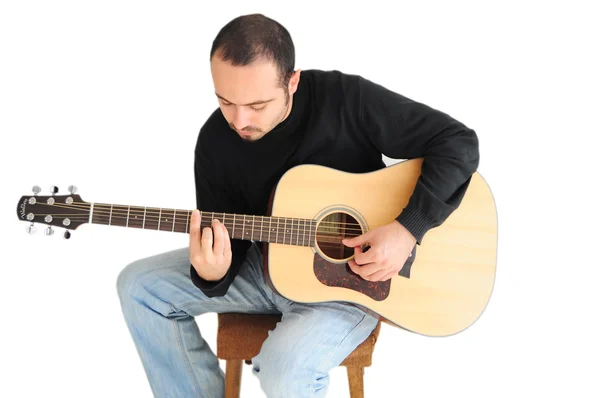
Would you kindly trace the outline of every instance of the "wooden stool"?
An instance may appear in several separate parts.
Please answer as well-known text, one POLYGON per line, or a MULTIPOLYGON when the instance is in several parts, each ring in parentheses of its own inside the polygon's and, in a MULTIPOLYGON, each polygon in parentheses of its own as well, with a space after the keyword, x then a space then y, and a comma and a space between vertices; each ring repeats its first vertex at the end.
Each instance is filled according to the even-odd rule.
MULTIPOLYGON (((281 320, 281 315, 260 315, 232 313, 218 314, 217 349, 217 357, 226 361, 226 377, 225 398, 238 398, 240 394, 242 365, 242 360, 249 364, 252 358, 258 354, 264 341, 268 336, 268 331, 274 329, 277 322, 281 320)), ((364 387, 363 380, 364 368, 370 366, 372 362, 372 356, 381 326, 380 321, 369 337, 364 341, 342 362, 340 366, 346 366, 348 375, 350 395, 351 398, 364 398, 364 387)))

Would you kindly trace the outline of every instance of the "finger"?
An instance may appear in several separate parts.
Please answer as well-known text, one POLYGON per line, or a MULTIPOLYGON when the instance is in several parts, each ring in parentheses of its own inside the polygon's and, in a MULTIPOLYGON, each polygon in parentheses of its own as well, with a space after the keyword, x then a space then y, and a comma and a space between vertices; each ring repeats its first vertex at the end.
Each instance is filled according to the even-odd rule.
POLYGON ((370 232, 366 232, 368 233, 351 238, 346 238, 342 240, 343 244, 349 247, 353 247, 360 246, 368 242, 368 240, 370 237, 370 232))
POLYGON ((190 226, 190 240, 189 244, 190 252, 190 257, 195 257, 201 249, 200 238, 201 240, 200 233, 200 229, 199 210, 193 210, 191 215, 190 226))
POLYGON ((358 254, 356 248, 355 249, 355 256, 354 258, 358 265, 365 265, 370 263, 377 262, 377 259, 376 250, 371 247, 370 249, 365 252, 362 251, 362 248, 359 247, 360 251, 358 254))
POLYGON ((379 265, 375 263, 370 263, 366 265, 359 265, 353 260, 348 261, 350 269, 361 277, 365 278, 373 274, 381 269, 379 265))
POLYGON ((214 247, 213 251, 214 255, 218 256, 222 256, 224 251, 224 246, 223 231, 221 223, 216 219, 212 223, 213 228, 214 247))
POLYGON ((224 248, 224 253, 227 255, 231 254, 231 242, 229 232, 227 228, 226 228, 224 224, 220 224, 222 225, 223 232, 224 248))
POLYGON ((379 281, 383 281, 385 276, 389 273, 388 270, 384 269, 380 269, 372 274, 365 277, 367 280, 375 282, 379 281))
POLYGON ((357 263, 353 260, 349 260, 347 263, 352 272, 353 272, 358 275, 360 275, 360 266, 356 264, 357 263))
POLYGON ((201 242, 202 240, 202 251, 204 255, 206 260, 210 263, 213 256, 213 235, 211 226, 203 228, 202 237, 201 242))
POLYGON ((362 253, 363 253, 362 248, 363 247, 357 246, 355 247, 354 248, 354 252, 353 259, 356 260, 356 256, 362 253))

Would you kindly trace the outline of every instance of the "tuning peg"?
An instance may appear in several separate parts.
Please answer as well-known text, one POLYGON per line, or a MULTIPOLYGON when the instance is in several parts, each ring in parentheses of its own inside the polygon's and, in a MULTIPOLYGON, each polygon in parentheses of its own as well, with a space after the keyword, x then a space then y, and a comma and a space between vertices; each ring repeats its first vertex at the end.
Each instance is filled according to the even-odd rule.
POLYGON ((27 227, 27 232, 28 234, 32 234, 36 232, 36 229, 33 222, 27 227))
POLYGON ((71 185, 68 188, 68 190, 71 194, 75 194, 77 190, 77 187, 73 185, 71 185))
POLYGON ((63 239, 70 239, 71 235, 70 231, 68 230, 67 229, 64 233, 63 237, 65 238, 63 239))
POLYGON ((50 236, 54 234, 54 231, 51 226, 48 226, 45 230, 45 235, 50 236))
POLYGON ((35 185, 36 186, 33 186, 32 190, 34 194, 35 197, 40 191, 41 193, 41 188, 39 186, 35 185))
POLYGON ((59 190, 58 187, 54 186, 51 186, 50 189, 50 191, 52 195, 56 194, 59 190))

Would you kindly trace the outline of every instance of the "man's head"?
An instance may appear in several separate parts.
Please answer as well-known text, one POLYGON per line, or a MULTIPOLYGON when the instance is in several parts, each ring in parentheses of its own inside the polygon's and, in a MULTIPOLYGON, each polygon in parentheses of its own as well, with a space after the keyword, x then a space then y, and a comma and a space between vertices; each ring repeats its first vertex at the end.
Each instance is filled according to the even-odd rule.
POLYGON ((300 77, 300 71, 294 72, 295 54, 294 44, 287 30, 279 23, 260 14, 252 14, 235 18, 222 28, 213 42, 210 55, 211 71, 220 108, 230 127, 244 139, 250 141, 258 140, 284 120, 289 114, 300 77))

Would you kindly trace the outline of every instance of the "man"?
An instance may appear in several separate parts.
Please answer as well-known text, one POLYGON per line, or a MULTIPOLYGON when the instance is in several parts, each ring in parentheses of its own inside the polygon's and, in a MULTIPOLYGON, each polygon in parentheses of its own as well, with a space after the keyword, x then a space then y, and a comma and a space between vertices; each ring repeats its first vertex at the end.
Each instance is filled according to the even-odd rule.
MULTIPOLYGON (((348 264, 353 271, 367 280, 384 281, 398 273, 415 244, 419 244, 428 230, 442 223, 459 204, 479 161, 478 142, 475 132, 441 112, 402 96, 364 78, 335 71, 294 70, 294 45, 287 30, 277 22, 261 15, 247 15, 235 19, 222 28, 213 42, 210 57, 211 71, 219 106, 201 128, 195 150, 195 178, 198 209, 204 211, 264 215, 270 194, 280 177, 291 167, 305 163, 319 164, 349 172, 368 172, 385 167, 381 154, 398 159, 423 157, 422 174, 407 206, 394 222, 371 230, 364 235, 343 243, 355 249, 356 257, 348 264), (362 254, 359 247, 367 241, 372 249, 362 254)), ((309 305, 292 302, 273 293, 263 277, 261 247, 250 241, 234 239, 219 220, 214 220, 211 227, 200 229, 198 213, 193 211, 189 247, 143 259, 128 265, 119 276, 118 289, 124 314, 154 394, 161 397, 221 397, 225 380, 217 359, 201 335, 193 317, 211 312, 282 313, 282 320, 267 338, 260 353, 252 361, 253 372, 268 397, 323 397, 327 390, 329 373, 369 335, 377 323, 376 319, 352 305, 340 303, 309 305)))

